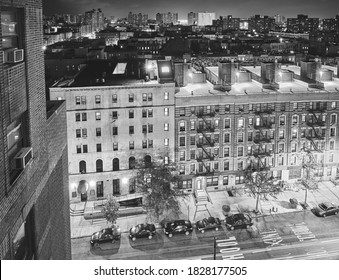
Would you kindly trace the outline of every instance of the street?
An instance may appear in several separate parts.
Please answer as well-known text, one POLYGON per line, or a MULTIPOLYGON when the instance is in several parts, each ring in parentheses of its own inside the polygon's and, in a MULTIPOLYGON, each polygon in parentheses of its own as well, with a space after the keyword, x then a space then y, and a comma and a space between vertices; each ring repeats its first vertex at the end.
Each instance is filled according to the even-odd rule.
POLYGON ((200 233, 195 230, 189 236, 177 235, 169 238, 159 229, 154 239, 138 239, 134 242, 130 240, 127 233, 123 233, 120 242, 103 244, 91 249, 88 237, 72 239, 72 259, 115 259, 134 260, 141 259, 148 260, 155 259, 159 260, 174 259, 213 259, 214 245, 214 237, 216 237, 216 259, 243 259, 248 260, 253 259, 257 260, 266 259, 339 259, 339 216, 330 216, 323 218, 317 217, 309 211, 278 214, 256 218, 253 227, 249 230, 244 229, 229 231, 224 226, 218 231, 213 230, 200 233))

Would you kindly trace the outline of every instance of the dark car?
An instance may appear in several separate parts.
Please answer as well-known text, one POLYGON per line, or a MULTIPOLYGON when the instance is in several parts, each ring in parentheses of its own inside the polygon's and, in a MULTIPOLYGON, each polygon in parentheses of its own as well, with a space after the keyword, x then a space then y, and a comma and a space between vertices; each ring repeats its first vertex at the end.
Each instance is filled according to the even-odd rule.
POLYGON ((168 237, 172 237, 174 234, 183 233, 187 235, 189 235, 193 230, 193 228, 191 222, 188 220, 176 220, 174 221, 165 223, 164 228, 164 232, 168 237))
POLYGON ((330 215, 338 214, 339 212, 339 207, 336 205, 332 203, 328 202, 322 202, 324 203, 320 203, 317 207, 316 206, 313 210, 316 215, 324 217, 330 215))
POLYGON ((157 234, 156 233, 155 225, 153 224, 138 224, 130 229, 130 232, 129 237, 134 241, 138 238, 143 238, 148 237, 146 238, 152 239, 153 235, 157 234))
POLYGON ((243 228, 248 228, 252 226, 253 224, 251 217, 247 214, 239 213, 238 214, 234 214, 227 217, 226 217, 225 221, 226 227, 228 230, 231 230, 243 228))
POLYGON ((121 236, 121 231, 119 227, 115 225, 111 226, 113 227, 103 229, 103 230, 93 233, 90 240, 90 243, 92 246, 97 245, 103 243, 109 242, 113 242, 116 240, 120 240, 121 236))
POLYGON ((206 230, 212 229, 219 230, 220 225, 221 227, 221 222, 219 218, 209 217, 208 218, 204 218, 204 219, 197 222, 196 224, 196 228, 202 233, 206 230))

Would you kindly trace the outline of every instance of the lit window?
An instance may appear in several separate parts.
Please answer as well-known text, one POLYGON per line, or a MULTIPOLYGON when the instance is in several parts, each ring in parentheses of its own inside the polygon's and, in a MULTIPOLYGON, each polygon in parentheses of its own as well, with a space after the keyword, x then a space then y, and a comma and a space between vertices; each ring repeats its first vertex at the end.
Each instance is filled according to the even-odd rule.
POLYGON ((164 146, 167 147, 169 146, 169 138, 165 138, 164 141, 164 146))
POLYGON ((169 100, 169 92, 164 92, 164 100, 169 100))
POLYGON ((95 102, 96 104, 100 104, 101 102, 101 96, 100 95, 96 95, 95 98, 95 102))
POLYGON ((164 131, 168 131, 169 129, 169 125, 170 124, 166 123, 164 125, 164 131))
POLYGON ((164 108, 164 114, 165 116, 169 116, 169 108, 164 108))
POLYGON ((95 115, 96 120, 101 120, 101 112, 96 112, 95 115))

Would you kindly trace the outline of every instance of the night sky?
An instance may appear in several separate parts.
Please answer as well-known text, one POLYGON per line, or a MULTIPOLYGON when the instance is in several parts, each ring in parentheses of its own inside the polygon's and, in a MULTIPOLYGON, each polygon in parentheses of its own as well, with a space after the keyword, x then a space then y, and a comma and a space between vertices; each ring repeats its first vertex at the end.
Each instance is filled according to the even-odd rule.
POLYGON ((62 13, 81 14, 88 10, 95 8, 101 8, 105 16, 126 17, 129 11, 136 13, 147 13, 151 19, 158 12, 166 12, 170 11, 179 13, 179 19, 187 19, 187 13, 191 11, 197 12, 201 11, 216 12, 216 16, 232 14, 235 17, 249 17, 256 14, 273 16, 279 14, 288 17, 296 17, 297 14, 306 14, 311 17, 330 18, 334 17, 339 11, 339 0, 242 0, 238 1, 222 0, 43 0, 44 14, 48 15, 62 13))

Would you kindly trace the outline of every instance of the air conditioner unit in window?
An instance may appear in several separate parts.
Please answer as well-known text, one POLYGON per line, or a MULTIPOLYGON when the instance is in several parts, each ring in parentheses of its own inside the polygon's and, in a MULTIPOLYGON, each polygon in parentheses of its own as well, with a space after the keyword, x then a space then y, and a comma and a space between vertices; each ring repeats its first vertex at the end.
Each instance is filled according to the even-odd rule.
POLYGON ((13 163, 15 169, 24 169, 31 160, 33 157, 33 151, 31 147, 24 147, 16 154, 14 158, 13 163))
POLYGON ((20 62, 24 60, 24 53, 23 49, 12 49, 8 50, 5 50, 4 53, 4 62, 7 63, 15 63, 20 62))

